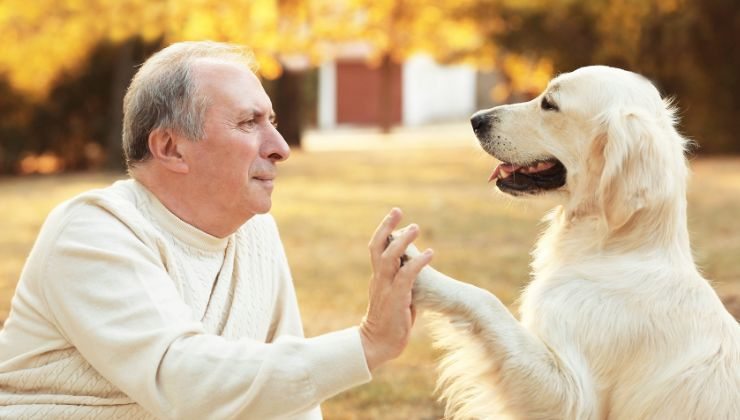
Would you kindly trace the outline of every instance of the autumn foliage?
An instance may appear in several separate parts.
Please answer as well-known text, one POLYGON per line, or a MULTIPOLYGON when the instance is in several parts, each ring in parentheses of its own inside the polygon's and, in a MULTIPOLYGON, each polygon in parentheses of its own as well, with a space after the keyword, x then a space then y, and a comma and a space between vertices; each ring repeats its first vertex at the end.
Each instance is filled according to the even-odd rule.
POLYGON ((369 65, 378 66, 423 52, 444 63, 460 63, 500 72, 502 81, 489 94, 499 102, 535 95, 553 74, 588 64, 610 64, 641 72, 653 80, 665 94, 676 96, 682 111, 684 131, 701 145, 699 152, 740 152, 740 143, 734 139, 740 125, 736 116, 740 110, 740 52, 735 42, 740 38, 740 7, 736 0, 212 0, 149 1, 145 0, 5 0, 0 3, 0 153, 0 173, 85 169, 116 160, 119 139, 120 100, 136 65, 161 46, 180 40, 210 39, 242 43, 253 49, 260 66, 260 75, 279 84, 285 71, 292 77, 282 96, 298 95, 302 85, 316 80, 302 76, 336 54, 338 45, 360 42, 367 47, 369 65))

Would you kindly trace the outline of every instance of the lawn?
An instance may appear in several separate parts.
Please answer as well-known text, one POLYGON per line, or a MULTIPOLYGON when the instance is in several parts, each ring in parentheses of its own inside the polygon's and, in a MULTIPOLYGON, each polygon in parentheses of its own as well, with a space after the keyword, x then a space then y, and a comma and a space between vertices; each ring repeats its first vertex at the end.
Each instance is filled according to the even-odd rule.
MULTIPOLYGON (((364 310, 369 269, 366 247, 371 232, 392 205, 404 209, 406 222, 416 222, 423 228, 418 244, 435 248, 434 266, 452 275, 491 290, 512 307, 528 275, 529 253, 541 228, 539 219, 554 203, 545 201, 516 201, 494 192, 486 180, 495 163, 475 148, 465 145, 427 149, 416 147, 345 151, 296 152, 281 169, 273 207, 292 267, 307 334, 314 335, 359 323, 364 310)), ((690 188, 689 222, 697 262, 721 294, 740 294, 740 159, 716 158, 692 160, 693 175, 690 188)), ((442 411, 432 394, 435 376, 433 366, 435 357, 422 319, 404 356, 379 369, 373 382, 337 396, 323 405, 326 419, 437 419, 442 411)), ((89 188, 106 185, 121 175, 80 174, 40 178, 0 178, 0 320, 8 315, 12 294, 25 258, 48 211, 59 202, 89 188)))

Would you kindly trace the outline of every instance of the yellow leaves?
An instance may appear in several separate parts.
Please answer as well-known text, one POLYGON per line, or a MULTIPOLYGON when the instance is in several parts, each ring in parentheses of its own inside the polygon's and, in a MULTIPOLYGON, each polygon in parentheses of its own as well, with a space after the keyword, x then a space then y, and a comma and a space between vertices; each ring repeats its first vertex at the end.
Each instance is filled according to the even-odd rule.
POLYGON ((166 29, 166 23, 168 16, 168 2, 155 2, 144 0, 124 0, 120 1, 102 0, 97 0, 99 13, 106 17, 97 21, 106 27, 100 34, 113 42, 121 42, 133 35, 138 35, 147 40, 151 40, 160 36, 166 29))
POLYGON ((508 86, 493 89, 492 95, 493 99, 499 102, 505 102, 512 93, 523 93, 528 96, 534 97, 546 87, 554 72, 554 64, 549 58, 542 58, 535 60, 515 54, 507 54, 503 59, 501 65, 501 70, 505 73, 509 80, 508 86))
POLYGON ((186 39, 220 38, 217 36, 213 36, 219 32, 216 23, 212 14, 202 10, 193 10, 189 15, 178 35, 179 37, 186 39))
POLYGON ((282 67, 278 61, 271 55, 260 54, 256 56, 259 66, 258 71, 260 75, 270 80, 273 80, 279 77, 282 73, 282 67))
MULTIPOLYGON (((66 23, 70 16, 74 16, 74 11, 61 8, 55 9, 51 6, 42 20, 38 20, 40 15, 33 7, 12 17, 10 23, 3 28, 3 54, 0 54, 0 69, 6 70, 11 82, 22 89, 38 94, 45 91, 50 83, 59 71, 73 69, 84 56, 79 49, 86 50, 90 45, 90 29, 83 22, 66 23)), ((23 10, 20 4, 16 4, 19 11, 23 10)))
POLYGON ((46 153, 38 155, 28 155, 19 162, 21 174, 32 174, 36 173, 41 174, 48 174, 60 172, 63 168, 63 161, 57 156, 50 153, 46 153))
POLYGON ((665 14, 674 12, 685 5, 685 0, 613 0, 605 3, 598 12, 599 22, 598 29, 602 35, 603 42, 602 57, 608 58, 612 54, 624 49, 633 50, 637 49, 643 34, 643 24, 649 16, 657 14, 665 14))
POLYGON ((17 87, 37 95, 42 95, 59 72, 74 69, 87 53, 88 49, 95 44, 104 28, 99 22, 100 16, 97 6, 99 2, 92 0, 70 0, 57 2, 46 0, 33 1, 13 0, 6 0, 0 13, 2 17, 2 32, 3 54, 0 54, 0 71, 6 71, 11 82, 17 87))
POLYGON ((467 22, 463 21, 456 27, 454 31, 445 31, 446 36, 445 39, 450 49, 470 49, 474 48, 482 43, 481 37, 475 24, 471 22, 467 22))
MULTIPOLYGON (((397 61, 417 52, 427 52, 442 61, 461 61, 467 59, 469 63, 489 66, 497 51, 486 36, 491 33, 491 25, 499 25, 494 12, 485 22, 465 14, 468 9, 475 7, 495 7, 506 0, 490 0, 482 6, 480 0, 170 0, 3 0, 0 4, 0 40, 4 45, 0 60, 0 72, 5 72, 16 87, 42 95, 60 71, 73 71, 93 46, 102 41, 119 42, 133 36, 140 36, 147 40, 162 38, 166 43, 184 40, 210 39, 244 44, 254 50, 264 77, 273 78, 281 75, 279 56, 301 54, 314 64, 331 55, 336 44, 361 41, 370 47, 371 59, 378 60, 388 54, 397 61)), ((683 0, 659 0, 666 3, 683 0)))
POLYGON ((244 45, 253 50, 259 66, 259 73, 269 79, 279 77, 282 71, 280 64, 276 57, 276 52, 288 50, 297 43, 297 32, 293 25, 287 28, 280 28, 279 2, 272 0, 241 0, 228 2, 209 0, 182 2, 170 9, 169 13, 173 22, 165 36, 168 41, 211 39, 219 41, 235 42, 244 45))
POLYGON ((331 52, 330 45, 335 43, 361 41, 369 44, 376 59, 388 53, 398 59, 418 51, 424 51, 439 57, 453 56, 459 50, 471 51, 482 44, 478 28, 474 22, 452 18, 458 5, 454 1, 410 0, 185 0, 175 1, 125 0, 5 0, 0 5, 0 21, 3 43, 8 46, 0 58, 0 71, 7 71, 11 82, 19 88, 42 95, 59 72, 73 70, 95 44, 103 40, 120 42, 132 36, 141 36, 149 41, 161 37, 167 41, 210 39, 242 43, 255 50, 263 76, 270 78, 279 77, 280 71, 279 54, 304 54, 315 64, 331 52))
POLYGON ((472 0, 458 1, 442 0, 382 0, 378 1, 364 0, 350 0, 343 2, 352 8, 348 14, 353 19, 336 20, 332 21, 336 26, 335 33, 341 33, 343 41, 360 41, 370 46, 372 51, 370 60, 375 63, 384 55, 389 55, 397 61, 417 52, 424 52, 444 61, 454 60, 460 61, 482 46, 485 42, 482 32, 476 21, 463 16, 464 7, 469 7, 472 0))
MULTIPOLYGON (((163 37, 169 41, 189 39, 213 39, 255 45, 272 52, 280 47, 277 34, 278 13, 276 0, 233 0, 229 2, 210 0, 170 1, 129 0, 4 0, 0 5, 0 40, 3 44, 3 52, 0 56, 0 73, 6 73, 11 83, 16 87, 38 96, 43 96, 54 79, 60 72, 74 70, 94 45, 102 41, 120 42, 133 36, 139 36, 147 40, 163 37)), ((265 60, 264 68, 273 76, 279 74, 274 61, 265 60)))
POLYGON ((685 0, 657 0, 657 4, 658 8, 661 13, 671 13, 676 11, 685 5, 685 0))
POLYGON ((492 100, 496 103, 503 103, 508 102, 513 92, 510 85, 506 83, 497 83, 490 91, 490 96, 492 100))

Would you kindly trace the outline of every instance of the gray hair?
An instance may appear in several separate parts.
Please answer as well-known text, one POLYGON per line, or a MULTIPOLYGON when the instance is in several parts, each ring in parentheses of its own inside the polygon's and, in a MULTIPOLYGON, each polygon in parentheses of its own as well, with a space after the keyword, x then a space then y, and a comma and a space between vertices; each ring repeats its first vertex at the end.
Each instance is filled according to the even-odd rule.
POLYGON ((148 144, 149 135, 154 130, 160 128, 171 129, 191 140, 195 141, 203 137, 204 121, 209 99, 200 95, 192 76, 193 62, 203 58, 212 58, 245 65, 252 71, 256 71, 256 62, 252 53, 247 49, 238 45, 209 41, 175 43, 161 50, 145 61, 133 78, 124 98, 123 107, 123 130, 122 143, 127 167, 131 169, 135 164, 148 160, 151 156, 148 144))

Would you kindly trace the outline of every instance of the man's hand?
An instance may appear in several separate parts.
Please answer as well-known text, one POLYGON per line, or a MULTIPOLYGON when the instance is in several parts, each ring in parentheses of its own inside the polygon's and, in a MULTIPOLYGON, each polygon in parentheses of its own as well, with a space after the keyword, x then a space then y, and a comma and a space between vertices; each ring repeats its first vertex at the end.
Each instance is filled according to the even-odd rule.
POLYGON ((394 207, 377 228, 369 244, 369 248, 373 272, 369 288, 369 303, 367 312, 360 326, 360 332, 368 366, 371 370, 385 362, 397 357, 407 345, 415 315, 412 305, 412 288, 419 271, 430 262, 433 254, 432 250, 428 249, 414 258, 409 259, 401 265, 401 259, 407 247, 419 234, 418 226, 411 224, 388 245, 388 238, 400 221, 402 216, 401 210, 394 207))

